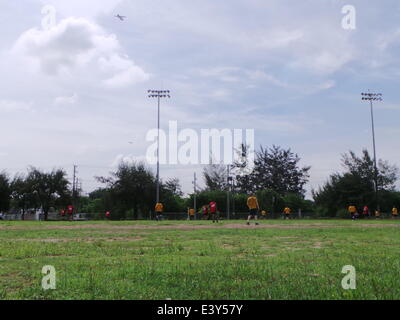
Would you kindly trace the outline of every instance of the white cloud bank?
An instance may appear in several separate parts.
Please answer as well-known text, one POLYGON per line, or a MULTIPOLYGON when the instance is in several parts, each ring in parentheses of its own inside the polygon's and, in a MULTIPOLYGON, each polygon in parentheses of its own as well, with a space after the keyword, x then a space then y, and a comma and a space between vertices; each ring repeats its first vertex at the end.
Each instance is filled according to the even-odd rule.
POLYGON ((83 18, 69 17, 53 27, 46 30, 34 28, 23 33, 15 43, 12 52, 26 63, 29 70, 33 72, 42 72, 47 75, 53 76, 76 77, 93 77, 104 86, 113 88, 124 87, 148 80, 150 76, 124 53, 115 34, 109 34, 98 25, 83 18))

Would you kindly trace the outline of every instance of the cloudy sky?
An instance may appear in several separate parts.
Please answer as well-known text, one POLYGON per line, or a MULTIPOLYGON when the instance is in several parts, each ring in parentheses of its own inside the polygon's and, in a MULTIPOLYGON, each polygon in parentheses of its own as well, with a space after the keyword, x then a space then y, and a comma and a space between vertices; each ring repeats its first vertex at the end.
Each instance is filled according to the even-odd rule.
MULTIPOLYGON (((255 129, 256 145, 279 145, 290 148, 301 156, 303 164, 312 166, 309 190, 323 183, 332 172, 340 169, 340 155, 350 149, 360 153, 363 148, 371 148, 370 114, 367 103, 361 102, 360 93, 369 89, 384 93, 385 101, 376 105, 377 156, 399 165, 400 107, 398 100, 400 49, 400 3, 396 0, 369 1, 353 0, 232 0, 226 1, 204 0, 101 0, 24 0, 22 6, 20 1, 0 0, 0 134, 0 168, 12 174, 23 171, 30 165, 49 170, 55 167, 64 167, 71 176, 73 163, 77 165, 84 191, 89 192, 98 187, 93 176, 107 174, 119 160, 126 158, 143 159, 149 144, 145 139, 147 132, 156 126, 156 103, 147 97, 147 89, 171 89, 172 98, 162 103, 162 126, 166 128, 169 120, 177 120, 180 129, 223 128, 255 129), (356 8, 356 30, 342 28, 342 7, 351 4, 356 8), (50 14, 45 5, 52 5, 56 11, 55 21, 50 14), (128 16, 123 22, 115 18, 116 13, 128 16)), ((185 192, 190 192, 193 173, 201 174, 202 166, 161 166, 162 178, 179 177, 185 192)))

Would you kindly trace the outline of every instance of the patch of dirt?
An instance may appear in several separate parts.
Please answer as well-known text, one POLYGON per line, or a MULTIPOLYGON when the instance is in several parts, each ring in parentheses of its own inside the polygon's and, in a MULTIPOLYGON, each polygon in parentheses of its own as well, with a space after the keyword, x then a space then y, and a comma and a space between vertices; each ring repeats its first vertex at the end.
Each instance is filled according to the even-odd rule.
POLYGON ((260 246, 260 249, 266 250, 270 250, 275 248, 274 247, 266 246, 260 246))
POLYGON ((187 230, 210 229, 247 229, 251 230, 262 229, 311 229, 319 228, 323 229, 336 228, 352 228, 356 227, 369 228, 384 228, 395 227, 400 228, 400 224, 344 224, 340 225, 319 223, 289 224, 262 224, 258 226, 253 225, 249 226, 244 223, 240 224, 203 225, 178 224, 176 225, 118 225, 96 224, 80 224, 65 225, 52 225, 50 224, 44 227, 30 227, 26 228, 22 226, 5 226, 0 225, 0 230, 29 230, 33 231, 46 230, 77 230, 88 229, 109 230, 108 233, 124 233, 124 230, 187 230))
POLYGON ((273 239, 279 239, 286 240, 295 239, 293 240, 301 239, 300 237, 296 237, 290 236, 284 237, 276 236, 278 237, 273 237, 273 239))
POLYGON ((223 243, 222 248, 227 249, 235 249, 236 247, 232 245, 228 244, 224 244, 223 243))
POLYGON ((8 239, 6 240, 13 241, 35 242, 48 243, 56 243, 63 242, 61 243, 70 242, 88 242, 105 241, 109 242, 118 241, 136 241, 143 240, 143 238, 139 237, 114 237, 110 238, 104 237, 80 237, 78 238, 52 238, 34 239, 18 238, 12 239, 8 239))
POLYGON ((309 276, 316 277, 320 277, 320 274, 309 274, 309 276))
POLYGON ((319 241, 315 243, 314 244, 313 248, 316 249, 322 249, 323 247, 323 243, 319 241))
POLYGON ((317 249, 322 249, 323 247, 323 243, 321 242, 316 242, 312 248, 317 249))

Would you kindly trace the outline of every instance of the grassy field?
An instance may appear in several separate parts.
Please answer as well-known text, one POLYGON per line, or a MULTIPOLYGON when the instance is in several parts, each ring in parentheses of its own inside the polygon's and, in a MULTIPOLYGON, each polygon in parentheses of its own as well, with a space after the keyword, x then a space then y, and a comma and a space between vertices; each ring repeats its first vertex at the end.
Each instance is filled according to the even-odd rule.
POLYGON ((259 227, 246 227, 243 221, 224 222, 217 227, 207 222, 104 222, 0 222, 0 299, 264 299, 400 299, 400 221, 389 220, 385 221, 263 221, 259 227), (57 272, 57 289, 44 291, 41 287, 43 265, 53 265, 57 272), (344 276, 341 272, 344 265, 353 265, 357 271, 357 290, 342 290, 341 281, 344 276))

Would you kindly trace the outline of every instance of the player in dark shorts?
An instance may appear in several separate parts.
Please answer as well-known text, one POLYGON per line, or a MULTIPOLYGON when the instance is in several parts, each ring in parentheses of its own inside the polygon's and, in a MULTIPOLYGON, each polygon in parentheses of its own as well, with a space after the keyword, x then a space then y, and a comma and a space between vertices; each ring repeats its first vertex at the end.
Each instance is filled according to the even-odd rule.
POLYGON ((205 204, 202 208, 203 216, 203 220, 209 220, 209 207, 206 205, 205 204))
POLYGON ((156 221, 162 221, 163 217, 162 215, 163 213, 164 207, 162 203, 160 202, 156 204, 155 209, 155 215, 156 221))
POLYGON ((256 225, 259 225, 258 221, 257 223, 259 211, 259 206, 258 201, 255 195, 252 195, 248 198, 247 203, 249 210, 249 214, 247 222, 247 225, 250 225, 250 220, 252 219, 256 220, 256 225))
POLYGON ((215 201, 211 201, 209 205, 211 217, 212 217, 213 223, 218 223, 219 221, 219 217, 217 207, 217 203, 215 201))

